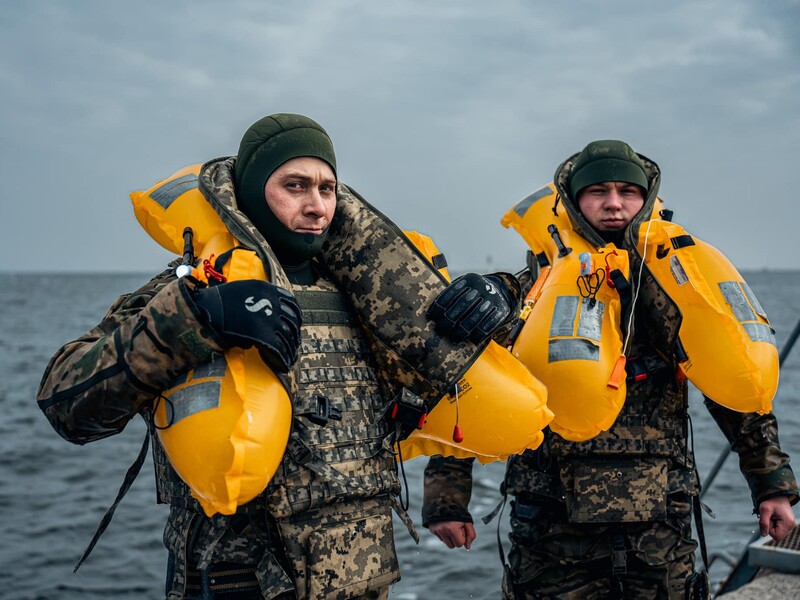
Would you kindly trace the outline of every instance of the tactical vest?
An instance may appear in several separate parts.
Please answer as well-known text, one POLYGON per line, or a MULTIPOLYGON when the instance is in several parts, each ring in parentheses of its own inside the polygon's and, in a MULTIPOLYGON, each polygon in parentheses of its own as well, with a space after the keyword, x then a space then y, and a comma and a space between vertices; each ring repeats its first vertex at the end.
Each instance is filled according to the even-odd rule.
POLYGON ((257 532, 239 536, 229 527, 229 523, 245 523, 255 518, 262 532, 269 528, 264 519, 264 510, 275 520, 339 502, 398 494, 400 489, 393 450, 393 429, 383 417, 386 402, 378 387, 368 342, 345 298, 330 281, 321 280, 312 286, 294 286, 293 290, 303 310, 302 344, 299 360, 298 392, 295 399, 292 431, 282 463, 264 493, 229 517, 218 515, 209 519, 170 465, 157 436, 153 436, 158 501, 172 506, 164 537, 167 548, 179 557, 175 568, 184 569, 187 559, 202 566, 208 561, 227 561, 253 565, 263 560, 264 540, 257 532))
POLYGON ((380 391, 372 365, 369 345, 344 297, 332 283, 322 281, 312 286, 295 286, 293 291, 303 310, 304 320, 297 395, 294 402, 294 421, 286 456, 266 491, 267 506, 274 517, 281 518, 346 499, 370 497, 387 493, 399 493, 400 488, 392 446, 392 429, 383 415, 387 404, 380 391))

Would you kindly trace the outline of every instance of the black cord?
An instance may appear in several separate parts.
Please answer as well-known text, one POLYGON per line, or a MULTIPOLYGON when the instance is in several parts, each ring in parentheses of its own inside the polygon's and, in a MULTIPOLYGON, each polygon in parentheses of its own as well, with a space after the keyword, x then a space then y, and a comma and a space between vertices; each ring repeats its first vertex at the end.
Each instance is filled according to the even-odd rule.
POLYGON ((403 510, 407 512, 409 507, 409 490, 406 477, 402 455, 401 446, 399 442, 396 444, 397 448, 397 452, 399 460, 399 466, 402 478, 403 483, 403 487, 405 494, 405 501, 404 503, 401 495, 400 499, 400 505, 403 510))
POLYGON ((156 400, 152 409, 152 425, 155 430, 163 430, 167 429, 173 425, 175 415, 174 406, 170 399, 161 394, 156 397, 156 400), (167 424, 161 428, 155 424, 155 415, 159 404, 162 399, 167 403, 165 413, 167 416, 167 424))

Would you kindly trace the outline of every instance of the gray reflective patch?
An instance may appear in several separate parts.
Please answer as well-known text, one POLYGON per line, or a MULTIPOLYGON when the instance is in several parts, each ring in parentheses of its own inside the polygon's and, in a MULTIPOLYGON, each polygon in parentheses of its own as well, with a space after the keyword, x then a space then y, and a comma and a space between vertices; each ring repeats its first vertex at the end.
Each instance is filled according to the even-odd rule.
POLYGON ((573 337, 574 333, 574 325, 577 314, 579 296, 557 296, 551 323, 550 337, 565 336, 573 337))
POLYGON ((588 340, 576 338, 570 339, 551 339, 549 342, 549 348, 548 361, 552 363, 567 360, 580 360, 599 361, 600 355, 600 347, 588 340))
POLYGON ((227 366, 227 363, 223 355, 219 354, 213 354, 212 360, 195 368, 192 377, 194 379, 219 378, 224 377, 227 366))
POLYGON ((765 311, 759 302, 752 290, 746 282, 742 282, 741 285, 747 298, 757 314, 763 318, 768 321, 768 319, 765 311))
POLYGON ((580 337, 592 339, 599 342, 601 339, 602 326, 605 306, 603 302, 595 301, 593 307, 590 299, 583 298, 581 305, 581 312, 578 324, 577 336, 580 337))
POLYGON ((678 256, 673 254, 670 260, 670 270, 676 282, 680 287, 689 281, 689 279, 682 265, 678 256))
POLYGON ((197 187, 198 175, 189 174, 166 183, 152 192, 149 196, 166 210, 179 196, 188 191, 197 187))
POLYGON ((773 329, 765 324, 759 323, 742 323, 743 327, 752 341, 769 343, 777 347, 773 329))
POLYGON ((213 380, 192 384, 173 393, 167 400, 167 422, 172 425, 187 417, 200 412, 218 407, 220 402, 221 380, 213 380))
POLYGON ((553 195, 554 191, 549 186, 545 186, 530 194, 515 205, 514 210, 520 217, 524 216, 528 209, 537 201, 543 198, 553 195))
POLYGON ((723 297, 730 306, 734 315, 740 322, 749 321, 757 321, 756 315, 747 300, 738 282, 734 281, 720 282, 719 284, 723 297))

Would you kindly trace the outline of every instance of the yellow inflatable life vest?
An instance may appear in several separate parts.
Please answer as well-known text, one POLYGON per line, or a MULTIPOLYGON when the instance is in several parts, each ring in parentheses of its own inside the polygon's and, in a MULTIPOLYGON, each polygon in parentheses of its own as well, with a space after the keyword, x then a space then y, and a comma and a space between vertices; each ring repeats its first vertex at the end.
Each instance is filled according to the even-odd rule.
MULTIPOLYGON (((154 415, 157 434, 173 467, 209 517, 216 513, 233 514, 237 508, 255 498, 268 484, 281 462, 291 427, 292 403, 282 383, 261 359, 257 350, 233 348, 223 356, 191 371, 172 388, 163 392, 154 415)), ((194 165, 179 171, 146 191, 131 193, 135 215, 147 232, 164 248, 178 254, 182 254, 184 226, 192 226, 196 251, 200 261, 210 261, 235 247, 237 242, 228 232, 219 217, 197 189, 197 174, 202 165, 194 165)), ((229 281, 244 279, 266 279, 262 263, 254 252, 244 249, 233 249, 221 273, 229 281)), ((203 269, 194 269, 194 277, 206 281, 207 277, 203 269)))
MULTIPOLYGON (((408 438, 400 442, 400 455, 405 461, 420 456, 440 455, 459 458, 473 457, 483 464, 507 459, 510 455, 537 448, 543 439, 542 429, 553 419, 553 413, 547 405, 547 388, 504 348, 492 341, 458 383, 458 389, 445 396, 427 416, 422 427, 412 432, 408 438)), ((406 235, 434 266, 438 266, 435 258, 441 255, 431 239, 414 231, 403 231, 406 235)), ((449 282, 450 278, 446 270, 440 269, 449 282)))
MULTIPOLYGON (((565 210, 556 210, 556 193, 554 184, 549 184, 520 201, 501 218, 501 225, 515 228, 526 241, 545 267, 526 301, 527 319, 511 351, 548 387, 548 404, 555 413, 552 429, 573 442, 588 439, 612 425, 625 396, 624 358, 617 354, 618 349, 625 350, 619 323, 619 297, 602 285, 596 297, 609 301, 610 313, 604 316, 598 362, 592 366, 584 359, 551 362, 550 347, 557 339, 554 328, 559 302, 570 307, 576 338, 582 311, 571 312, 573 304, 586 302, 578 293, 580 253, 591 253, 596 273, 598 260, 614 264, 630 279, 627 253, 610 245, 598 250, 575 232, 565 210), (614 374, 609 381, 620 382, 616 390, 604 382, 604 373, 614 374), (597 404, 585 402, 598 397, 603 401, 597 404), (586 392, 576 394, 578 386, 586 392)), ((766 316, 748 286, 726 258, 714 248, 699 241, 678 248, 683 230, 667 221, 653 219, 639 227, 639 250, 649 268, 685 316, 679 335, 689 358, 680 368, 701 391, 720 404, 741 412, 763 412, 769 410, 777 384, 777 352, 766 316), (679 252, 691 255, 691 263, 677 279, 662 256, 667 248, 674 248, 673 257, 679 252), (684 288, 677 280, 690 280, 693 284, 684 288), (722 353, 717 351, 721 345, 727 349, 722 353)), ((657 198, 651 217, 659 214, 664 204, 657 198)), ((605 268, 606 280, 614 268, 605 268)))
POLYGON ((619 294, 612 285, 609 273, 617 271, 628 278, 628 254, 610 244, 597 253, 572 253, 556 259, 552 267, 545 269, 539 277, 547 279, 543 284, 535 285, 526 299, 525 323, 512 347, 512 354, 531 370, 548 388, 548 407, 555 413, 550 428, 567 440, 584 441, 611 427, 624 404, 626 393, 625 359, 621 331, 622 306, 619 294))
POLYGON ((779 357, 773 330, 765 312, 752 291, 739 272, 718 249, 689 234, 679 225, 661 220, 651 220, 640 225, 638 247, 649 269, 667 293, 680 307, 683 317, 679 337, 688 358, 679 364, 680 369, 702 393, 717 403, 736 411, 765 413, 770 411, 779 380, 779 357))
MULTIPOLYGON (((611 282, 611 273, 618 272, 627 279, 629 275, 628 252, 615 248, 613 244, 597 249, 574 230, 566 210, 558 207, 555 184, 550 183, 524 198, 502 216, 501 223, 506 228, 512 227, 523 237, 539 260, 541 271, 526 299, 521 317, 525 322, 510 351, 548 388, 548 407, 555 413, 550 428, 567 440, 585 441, 608 429, 614 422, 625 401, 626 385, 624 346, 621 326, 622 308, 619 294, 611 282)), ((658 200, 654 212, 663 206, 658 200)))

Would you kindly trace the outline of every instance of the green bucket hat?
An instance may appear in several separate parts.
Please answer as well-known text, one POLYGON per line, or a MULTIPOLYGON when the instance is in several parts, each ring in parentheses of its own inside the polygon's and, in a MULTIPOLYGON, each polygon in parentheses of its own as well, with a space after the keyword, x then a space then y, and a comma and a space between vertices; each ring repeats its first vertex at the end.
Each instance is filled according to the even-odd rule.
POLYGON ((638 155, 627 143, 616 140, 598 140, 590 143, 580 152, 574 161, 571 171, 568 176, 568 186, 571 197, 576 200, 579 191, 590 185, 609 181, 624 182, 637 185, 648 191, 649 184, 644 162, 638 155))
POLYGON ((249 127, 241 141, 234 169, 234 183, 238 206, 266 238, 282 263, 298 264, 317 253, 325 240, 327 233, 319 235, 297 233, 284 226, 269 208, 264 197, 265 184, 274 171, 290 159, 302 157, 315 157, 329 163, 336 177, 336 160, 332 142, 324 128, 312 119, 299 114, 278 113, 262 118, 249 127))

